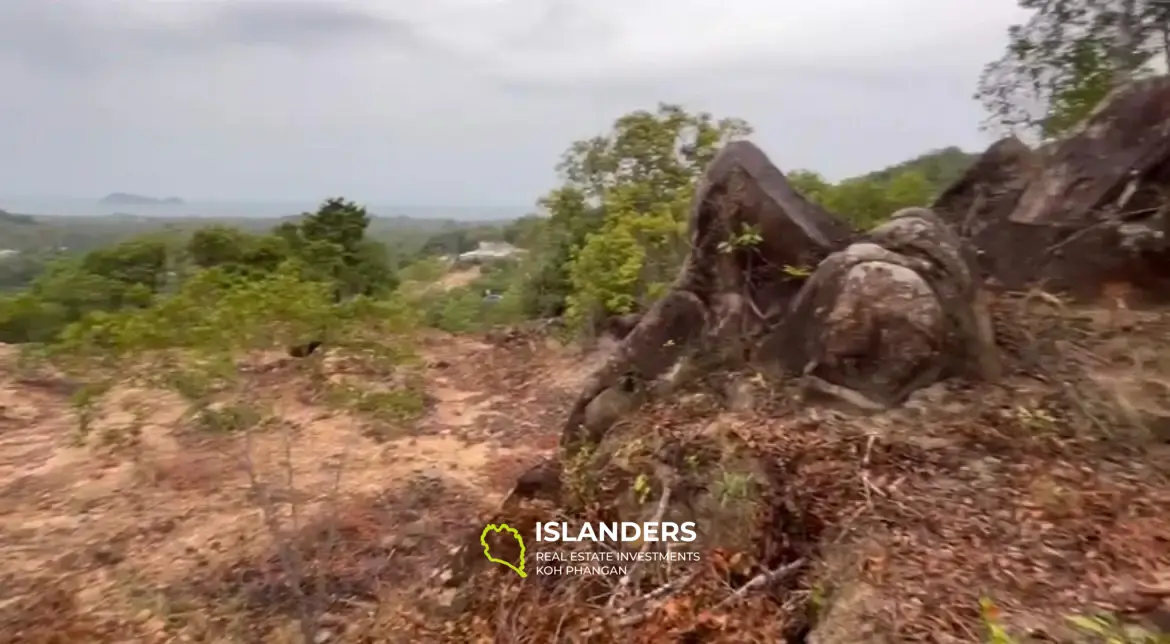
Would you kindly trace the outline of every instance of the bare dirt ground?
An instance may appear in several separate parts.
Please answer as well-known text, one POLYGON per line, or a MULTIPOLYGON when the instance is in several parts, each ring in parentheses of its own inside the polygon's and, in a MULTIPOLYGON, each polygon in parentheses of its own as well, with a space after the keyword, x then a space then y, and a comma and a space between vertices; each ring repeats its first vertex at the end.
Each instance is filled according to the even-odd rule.
POLYGON ((473 266, 465 269, 453 270, 447 273, 436 282, 436 287, 446 291, 465 286, 473 282, 482 275, 482 267, 478 266, 473 266))
MULTIPOLYGON (((251 374, 255 395, 269 402, 272 419, 246 434, 197 429, 186 402, 168 391, 123 387, 106 393, 81 445, 74 390, 53 378, 28 376, 11 346, 0 351, 0 640, 16 642, 293 642, 368 642, 567 641, 608 614, 605 602, 588 601, 577 578, 525 580, 488 568, 469 582, 476 597, 446 622, 418 605, 434 574, 467 539, 468 527, 492 517, 519 474, 554 451, 564 412, 600 354, 585 355, 538 336, 521 336, 504 343, 432 333, 419 341, 429 405, 421 418, 402 424, 321 401, 301 360, 267 359, 251 374), (311 633, 300 632, 309 610, 316 613, 311 633)), ((1170 314, 1145 312, 1121 323, 1095 310, 1038 316, 999 315, 1001 340, 1014 366, 1007 380, 991 387, 950 384, 921 392, 905 409, 860 417, 804 402, 781 384, 749 378, 754 404, 732 412, 701 390, 657 402, 622 424, 611 439, 631 447, 643 443, 680 471, 727 468, 717 455, 733 442, 754 455, 768 491, 750 520, 721 519, 716 527, 739 538, 721 541, 708 531, 702 566, 669 593, 643 588, 644 616, 595 633, 592 641, 800 642, 819 626, 818 642, 982 641, 978 600, 993 598, 1007 626, 1060 641, 1062 618, 1094 607, 1147 616, 1170 610, 1170 463, 1165 424, 1170 417, 1170 314), (758 573, 803 561, 799 574, 730 602, 728 598, 758 573)), ((343 356, 325 355, 319 368, 329 379, 366 377, 343 356)), ((626 495, 633 471, 603 470, 603 489, 626 495)))
MULTIPOLYGON (((0 640, 28 642, 69 641, 280 641, 303 599, 289 582, 289 560, 280 561, 280 542, 313 542, 314 530, 331 532, 328 570, 299 571, 306 579, 318 578, 353 605, 378 606, 393 589, 415 579, 477 515, 497 504, 519 473, 555 448, 559 413, 586 373, 581 357, 553 343, 499 348, 474 339, 435 335, 422 340, 429 410, 408 428, 388 428, 351 410, 326 407, 307 396, 304 376, 295 359, 276 359, 254 376, 256 390, 272 404, 273 418, 246 436, 193 431, 187 403, 168 391, 121 387, 104 394, 83 446, 78 440, 79 419, 69 400, 70 388, 52 380, 22 380, 14 348, 5 346, 0 362, 0 640)), ((323 641, 340 635, 339 618, 326 616, 315 638, 323 641)), ((324 372, 345 371, 344 359, 324 356, 324 372)), ((305 566, 319 566, 321 557, 309 554, 305 566)))
MULTIPOLYGON (((1125 312, 1079 309, 1007 298, 996 303, 997 336, 1007 359, 1008 375, 996 385, 947 382, 919 392, 902 408, 874 414, 848 412, 804 398, 798 388, 741 372, 659 401, 611 431, 591 466, 592 482, 570 469, 564 476, 587 497, 582 515, 594 521, 644 521, 656 512, 668 485, 674 489, 665 516, 698 523, 704 564, 674 577, 647 571, 629 598, 609 602, 617 587, 595 577, 543 577, 540 584, 489 568, 474 574, 455 640, 471 641, 788 642, 847 644, 862 642, 1158 642, 1084 635, 1069 619, 1106 612, 1121 623, 1170 632, 1170 364, 1164 342, 1170 335, 1170 316, 1163 312, 1125 312), (674 475, 650 483, 647 500, 630 501, 637 479, 665 464, 674 475), (729 412, 724 391, 735 380, 754 402, 729 412), (1012 640, 990 638, 992 625, 1008 629, 1012 640)), ((499 517, 514 525, 548 518, 546 504, 536 501, 529 517, 523 507, 499 517)))

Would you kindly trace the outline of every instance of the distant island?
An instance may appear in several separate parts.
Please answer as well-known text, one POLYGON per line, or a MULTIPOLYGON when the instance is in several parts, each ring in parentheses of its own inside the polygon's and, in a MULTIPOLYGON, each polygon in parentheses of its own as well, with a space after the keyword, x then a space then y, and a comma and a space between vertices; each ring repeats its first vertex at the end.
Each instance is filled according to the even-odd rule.
POLYGON ((111 193, 100 200, 98 205, 107 206, 138 206, 165 205, 172 206, 185 205, 185 201, 177 197, 170 197, 161 199, 145 196, 127 193, 111 193))

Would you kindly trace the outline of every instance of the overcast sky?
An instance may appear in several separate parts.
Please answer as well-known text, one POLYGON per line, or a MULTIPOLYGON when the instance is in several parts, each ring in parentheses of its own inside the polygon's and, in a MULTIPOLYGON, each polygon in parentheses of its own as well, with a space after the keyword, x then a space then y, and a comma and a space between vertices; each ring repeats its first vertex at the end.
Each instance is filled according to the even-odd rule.
POLYGON ((989 141, 977 128, 983 112, 971 97, 982 65, 1002 52, 1006 27, 1020 16, 1012 0, 192 0, 0 0, 0 196, 99 197, 114 190, 191 199, 300 200, 339 194, 365 202, 423 205, 527 205, 555 183, 554 163, 571 141, 604 132, 617 116, 664 100, 750 121, 757 141, 781 168, 811 167, 835 179, 887 165, 932 148, 953 144, 981 150, 989 141))

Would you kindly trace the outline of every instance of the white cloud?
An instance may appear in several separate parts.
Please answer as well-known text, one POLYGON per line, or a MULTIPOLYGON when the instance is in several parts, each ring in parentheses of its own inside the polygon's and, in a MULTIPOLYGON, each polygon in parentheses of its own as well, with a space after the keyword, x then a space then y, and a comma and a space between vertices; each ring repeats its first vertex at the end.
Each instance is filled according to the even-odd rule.
POLYGON ((22 153, 0 161, 0 194, 44 193, 99 194, 117 190, 213 197, 316 197, 337 192, 374 201, 528 204, 554 181, 552 167, 569 142, 601 132, 620 114, 664 101, 746 118, 756 126, 758 143, 783 167, 813 167, 835 178, 861 172, 943 145, 983 146, 987 141, 975 129, 982 114, 971 96, 980 67, 1003 51, 1006 27, 1020 15, 1014 0, 826 0, 800 3, 756 0, 427 0, 168 0, 5 0, 0 3, 0 70, 11 98, 0 104, 0 141, 22 153))
POLYGON ((426 35, 500 75, 517 78, 559 80, 652 76, 660 73, 769 61, 790 66, 877 68, 893 63, 929 65, 986 56, 994 46, 986 36, 999 32, 1022 14, 1011 0, 885 0, 827 0, 819 2, 782 2, 774 0, 596 0, 590 2, 567 0, 522 0, 449 2, 422 7, 407 17, 426 35), (532 39, 528 46, 517 40, 525 35, 532 39))

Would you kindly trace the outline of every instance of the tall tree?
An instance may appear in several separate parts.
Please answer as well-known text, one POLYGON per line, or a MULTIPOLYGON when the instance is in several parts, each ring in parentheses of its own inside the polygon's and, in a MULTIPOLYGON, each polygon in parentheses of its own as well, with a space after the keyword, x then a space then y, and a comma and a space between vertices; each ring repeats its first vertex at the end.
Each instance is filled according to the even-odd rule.
POLYGON ((542 268, 532 272, 530 299, 551 311, 566 308, 568 316, 578 322, 586 322, 597 316, 636 309, 655 298, 672 276, 685 252, 685 214, 696 180, 724 143, 750 134, 750 126, 739 118, 716 119, 706 112, 691 113, 676 105, 659 104, 655 111, 641 110, 618 117, 609 133, 572 144, 557 167, 566 182, 540 202, 548 213, 549 247, 545 249, 542 268))
POLYGON ((998 126, 1015 133, 1034 133, 1045 139, 1060 136, 1085 118, 1110 91, 1134 77, 1153 59, 1170 57, 1170 3, 1165 0, 1019 0, 1020 7, 1034 12, 1028 20, 1009 29, 1009 44, 1003 57, 987 65, 980 80, 976 96, 991 113, 989 125, 998 126))

